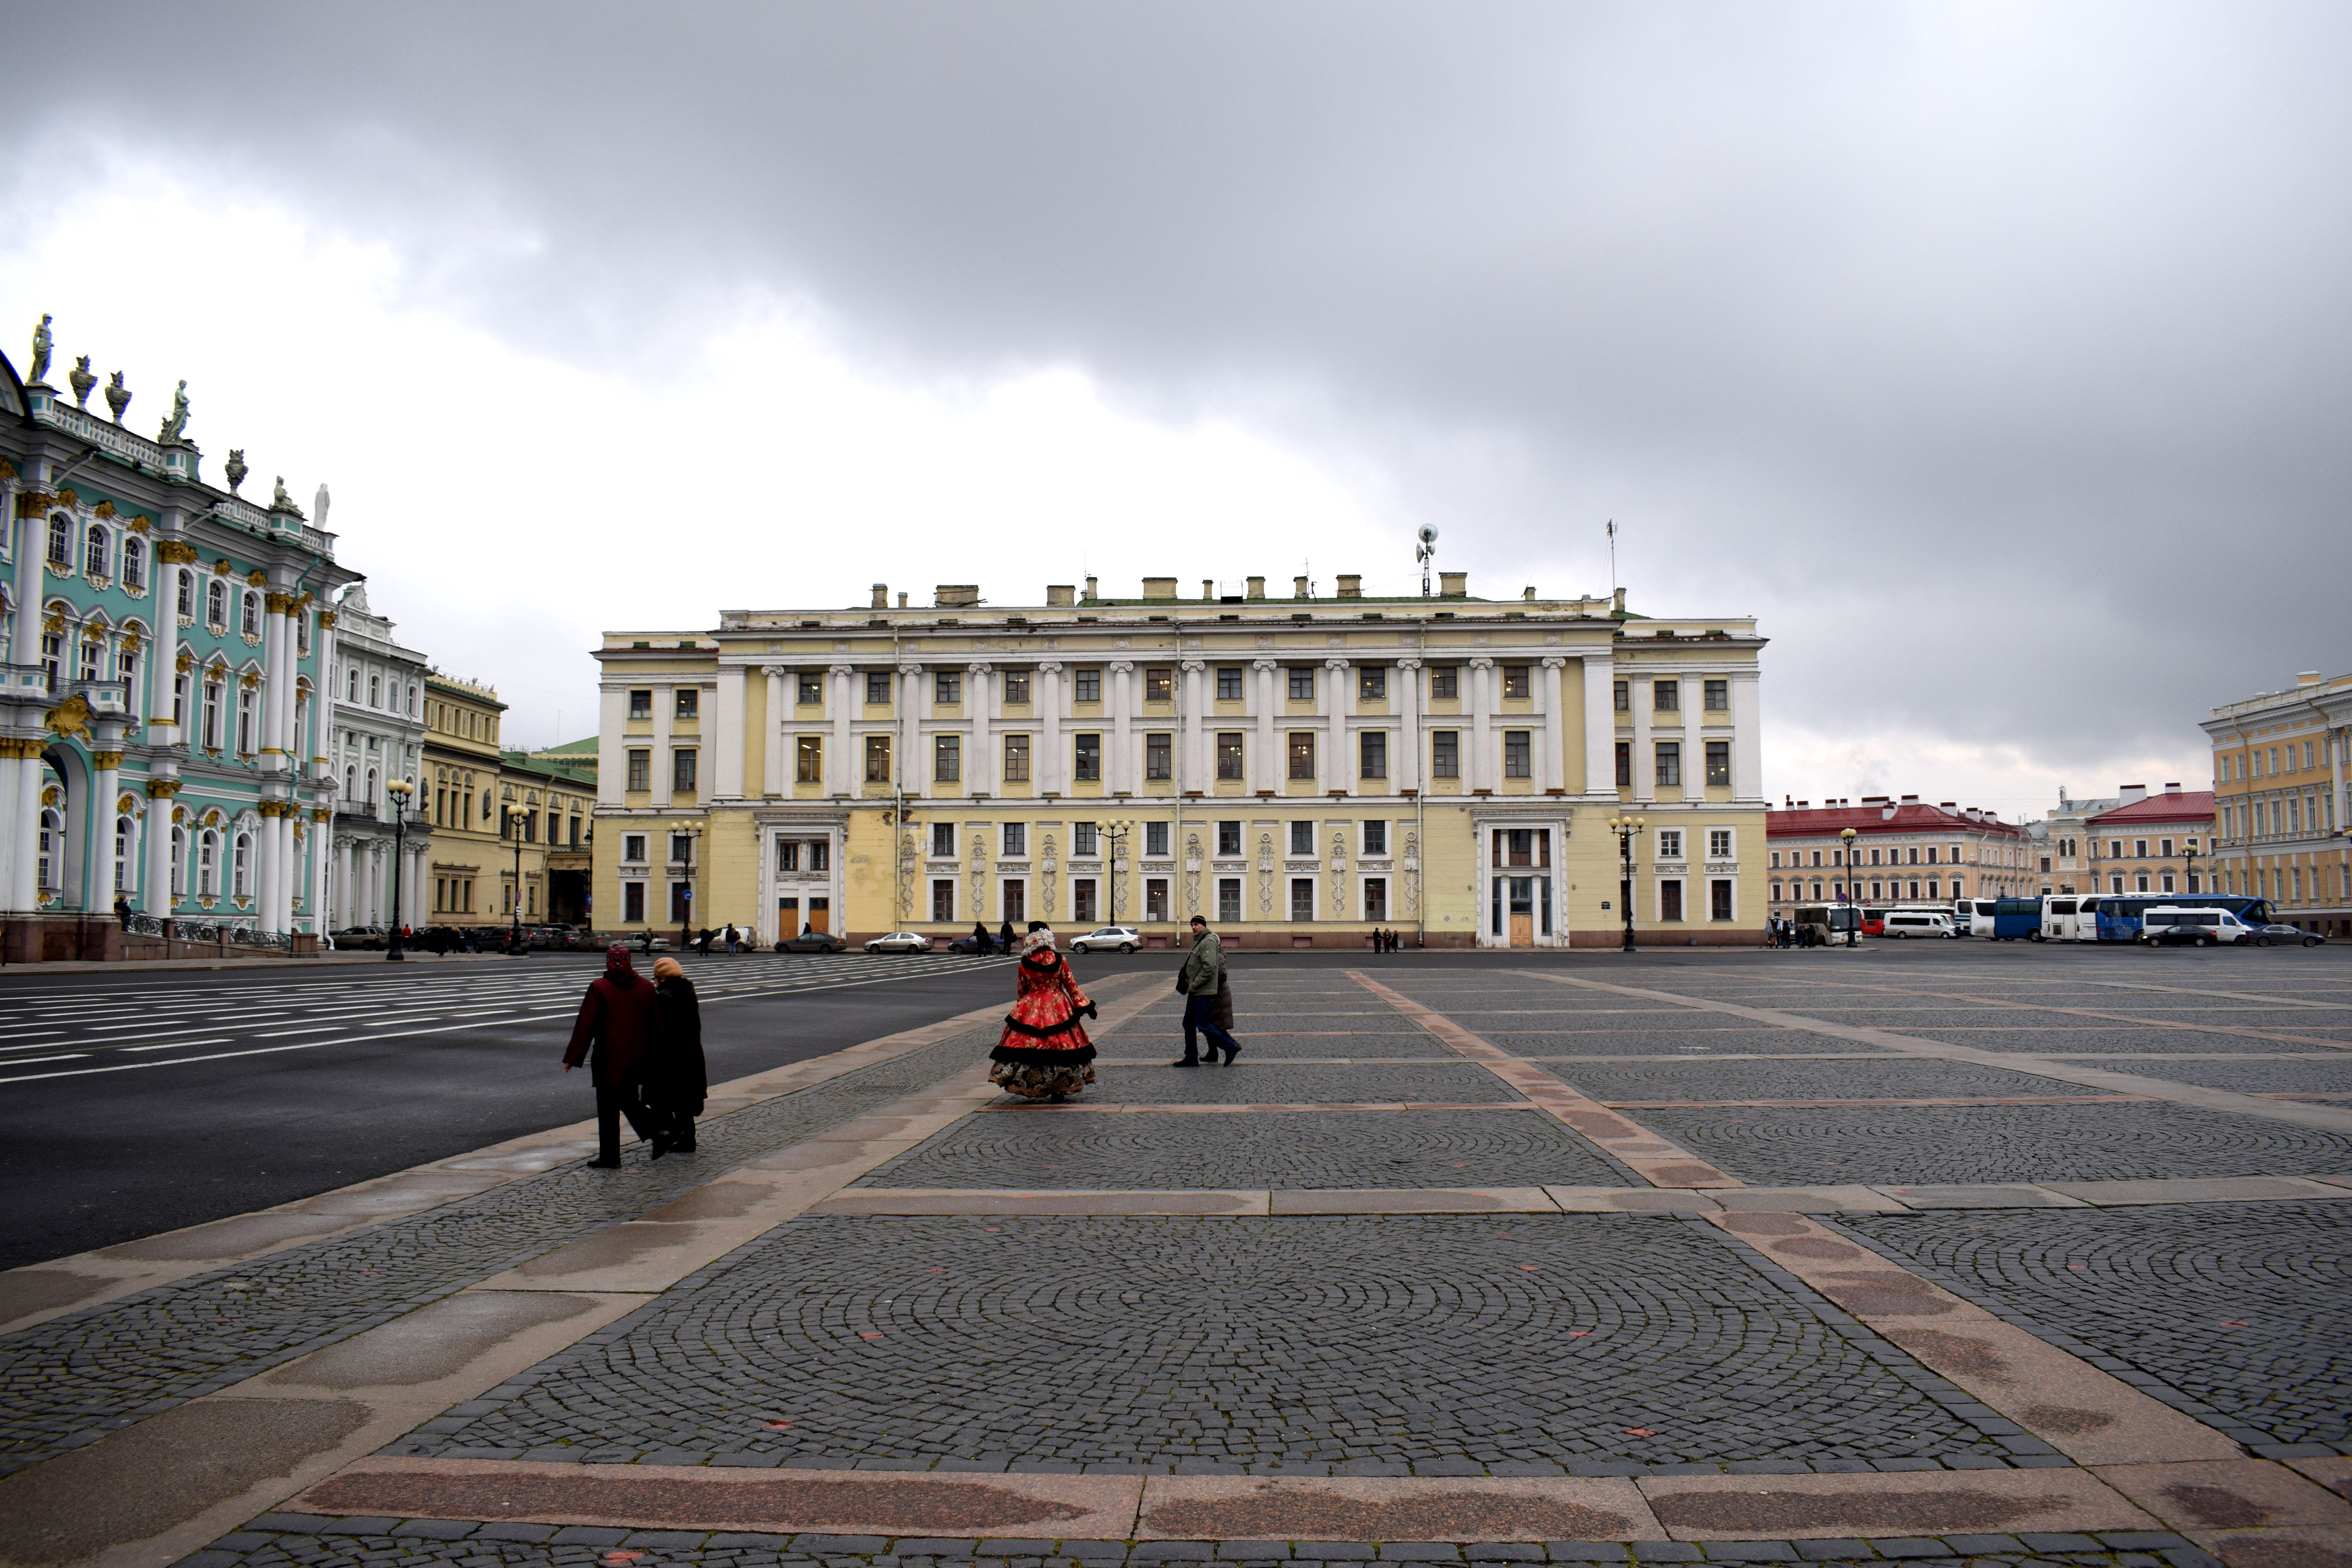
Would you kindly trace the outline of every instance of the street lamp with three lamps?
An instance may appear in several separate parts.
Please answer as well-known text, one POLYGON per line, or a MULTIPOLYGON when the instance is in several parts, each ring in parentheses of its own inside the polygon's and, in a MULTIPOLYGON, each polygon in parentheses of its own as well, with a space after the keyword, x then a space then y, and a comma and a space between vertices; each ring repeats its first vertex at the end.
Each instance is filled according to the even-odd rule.
POLYGON ((1622 860, 1622 874, 1621 883, 1621 901, 1623 917, 1623 932, 1622 951, 1629 952, 1635 951, 1633 897, 1635 864, 1633 845, 1635 838, 1646 826, 1646 818, 1619 815, 1608 819, 1606 826, 1620 837, 1622 860))
POLYGON ((416 787, 404 778, 386 781, 384 787, 391 798, 394 841, 394 857, 391 919, 387 947, 387 962, 404 962, 402 936, 401 892, 404 879, 404 825, 408 801, 416 787))
POLYGON ((1859 835, 1857 829, 1850 826, 1842 830, 1839 836, 1844 846, 1845 897, 1841 900, 1853 907, 1853 922, 1848 928, 1848 940, 1846 945, 1850 948, 1857 947, 1861 921, 1858 895, 1858 884, 1854 879, 1855 858, 1853 846, 1859 835))

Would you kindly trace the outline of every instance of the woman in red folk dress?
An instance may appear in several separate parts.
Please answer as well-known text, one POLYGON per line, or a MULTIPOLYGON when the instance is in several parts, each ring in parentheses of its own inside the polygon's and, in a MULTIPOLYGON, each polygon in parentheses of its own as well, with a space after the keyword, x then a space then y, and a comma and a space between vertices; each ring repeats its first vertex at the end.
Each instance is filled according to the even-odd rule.
POLYGON ((1032 921, 1017 970, 1017 994, 1000 1042, 992 1053, 991 1080, 1008 1092, 1026 1099, 1062 1102, 1096 1080, 1092 1066, 1097 1052, 1079 1020, 1097 1016, 1097 1008, 1077 985, 1064 957, 1056 951, 1054 934, 1042 921, 1032 921))

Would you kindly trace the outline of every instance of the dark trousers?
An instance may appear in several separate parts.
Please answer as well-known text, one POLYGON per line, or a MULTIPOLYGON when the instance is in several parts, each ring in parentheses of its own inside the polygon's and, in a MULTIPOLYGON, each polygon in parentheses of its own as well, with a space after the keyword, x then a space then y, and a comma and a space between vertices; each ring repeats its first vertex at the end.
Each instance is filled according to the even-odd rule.
POLYGON ((1215 1000, 1213 994, 1195 994, 1188 996, 1183 1018, 1186 1060, 1198 1060, 1196 1032, 1206 1035, 1210 1042, 1212 1057, 1220 1047, 1231 1053, 1238 1050, 1238 1045, 1226 1031, 1213 1021, 1215 1000))
POLYGON ((595 1091, 600 1161, 615 1163, 619 1157, 619 1121, 625 1114, 637 1137, 647 1140, 663 1125, 643 1102, 638 1086, 629 1085, 614 1088, 598 1087, 595 1091))

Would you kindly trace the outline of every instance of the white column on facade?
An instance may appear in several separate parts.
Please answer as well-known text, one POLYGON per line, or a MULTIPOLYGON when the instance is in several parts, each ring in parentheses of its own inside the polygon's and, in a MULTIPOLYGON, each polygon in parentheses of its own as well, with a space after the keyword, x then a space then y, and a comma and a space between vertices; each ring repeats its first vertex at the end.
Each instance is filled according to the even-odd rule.
POLYGON ((790 757, 788 744, 788 681, 792 672, 780 664, 764 666, 765 713, 763 723, 763 795, 787 795, 791 794, 790 757))
POLYGON ((625 801, 626 752, 631 743, 625 729, 626 694, 625 686, 605 683, 599 689, 598 805, 619 807, 625 801))
POLYGON ((828 771, 827 794, 856 795, 862 777, 862 763, 851 754, 853 741, 852 720, 863 695, 854 689, 857 678, 855 666, 845 661, 829 666, 832 681, 832 761, 828 771))
POLYGON ((360 922, 355 919, 354 845, 351 839, 343 838, 335 845, 335 866, 331 903, 331 930, 339 930, 360 922))
POLYGON ((280 924, 278 929, 289 932, 295 930, 295 908, 297 892, 304 884, 308 870, 303 836, 297 833, 302 808, 290 801, 278 821, 282 868, 278 891, 280 924))
POLYGON ((1391 760, 1398 790, 1419 790, 1422 786, 1423 736, 1420 711, 1420 683, 1423 661, 1415 657, 1398 659, 1395 671, 1397 710, 1402 720, 1395 756, 1391 760))
POLYGON ((1212 773, 1204 757, 1206 661, 1197 658, 1181 659, 1179 715, 1181 756, 1179 791, 1198 790, 1206 795, 1212 773))
POLYGON ((1492 722, 1494 658, 1481 655, 1468 660, 1472 691, 1472 721, 1469 741, 1468 787, 1473 790, 1494 788, 1496 765, 1490 752, 1493 740, 1492 722))
POLYGON ((158 795, 151 791, 147 803, 144 845, 146 870, 139 905, 141 911, 162 919, 172 914, 171 875, 171 851, 173 799, 169 792, 158 795))
MULTIPOLYGON (((332 611, 321 610, 316 614, 317 655, 320 686, 311 703, 315 736, 308 750, 310 760, 316 762, 327 752, 336 695, 331 685, 335 675, 334 660, 336 652, 335 616, 332 611)), ((422 694, 420 689, 418 711, 411 717, 413 722, 422 722, 422 694)), ((169 701, 168 688, 164 699, 169 701)))
POLYGON ((181 636, 176 611, 180 575, 190 568, 176 560, 165 561, 166 554, 178 555, 177 541, 159 541, 155 548, 153 633, 148 649, 149 688, 145 711, 148 726, 145 737, 151 745, 174 745, 184 739, 174 719, 173 700, 181 636))
POLYGON ((1544 672, 1543 692, 1545 729, 1544 763, 1539 775, 1540 786, 1547 791, 1563 788, 1565 770, 1564 682, 1563 672, 1567 660, 1562 656, 1547 656, 1541 660, 1544 672))
POLYGON ((330 887, 332 865, 331 855, 334 838, 331 809, 313 809, 310 824, 310 876, 308 911, 314 931, 324 932, 330 930, 332 911, 330 887))
POLYGON ((1584 769, 1586 794, 1613 795, 1615 787, 1614 746, 1613 667, 1609 656, 1589 654, 1582 658, 1585 748, 1584 769))
POLYGON ((1355 709, 1350 661, 1342 657, 1325 659, 1320 705, 1323 716, 1323 734, 1318 743, 1318 793, 1339 788, 1353 793, 1356 786, 1356 762, 1347 753, 1349 737, 1347 718, 1355 709))
POLYGON ((983 661, 967 664, 964 697, 970 725, 969 755, 964 759, 962 795, 997 794, 1002 769, 994 765, 991 752, 991 709, 993 697, 992 667, 983 661))
POLYGON ((408 878, 403 895, 404 922, 414 927, 423 924, 425 907, 424 889, 425 863, 424 843, 409 842, 404 847, 408 878))
POLYGON ((1035 666, 1034 698, 1040 728, 1035 773, 1040 792, 1066 793, 1070 771, 1064 756, 1062 682, 1064 667, 1059 661, 1046 660, 1035 666))
POLYGON ((740 800, 746 791, 746 668, 740 665, 722 663, 719 668, 714 699, 717 706, 715 773, 709 786, 713 796, 740 800))
POLYGON ((895 761, 896 774, 901 790, 908 795, 921 795, 929 773, 929 761, 922 754, 924 721, 929 715, 929 693, 923 664, 911 660, 898 665, 898 684, 896 700, 898 736, 895 761))
POLYGON ((1646 804, 1655 800, 1655 776, 1654 750, 1651 742, 1653 689, 1650 677, 1629 672, 1629 702, 1633 725, 1630 771, 1633 801, 1646 804))
POLYGON ((91 912, 110 911, 114 897, 114 839, 119 811, 121 752, 117 751, 93 751, 92 810, 84 814, 89 825, 89 888, 82 903, 91 912))
POLYGON ((1112 741, 1109 787, 1114 793, 1132 794, 1137 791, 1140 770, 1133 752, 1135 742, 1132 728, 1133 704, 1132 679, 1134 666, 1130 660, 1112 660, 1106 671, 1111 683, 1112 741))
POLYGON ((1280 664, 1275 658, 1260 657, 1253 660, 1256 739, 1250 773, 1255 791, 1278 793, 1281 789, 1280 773, 1283 746, 1278 730, 1280 664))
POLYGON ((675 710, 675 689, 667 685, 653 687, 652 693, 654 731, 649 771, 650 804, 654 809, 667 809, 671 804, 672 761, 671 754, 672 728, 675 710))
MULTIPOLYGON (((14 763, 17 775, 15 818, 16 855, 14 887, 8 905, 15 911, 30 911, 37 907, 38 841, 41 784, 43 763, 38 742, 26 742, 24 755, 14 763)), ((37 637, 37 617, 33 624, 37 637)))
MULTIPOLYGON (((1757 672, 1735 672, 1730 679, 1730 697, 1733 723, 1732 748, 1732 779, 1735 798, 1743 801, 1762 800, 1760 728, 1760 684, 1757 672)), ((1696 760, 1704 767, 1704 757, 1696 760)))

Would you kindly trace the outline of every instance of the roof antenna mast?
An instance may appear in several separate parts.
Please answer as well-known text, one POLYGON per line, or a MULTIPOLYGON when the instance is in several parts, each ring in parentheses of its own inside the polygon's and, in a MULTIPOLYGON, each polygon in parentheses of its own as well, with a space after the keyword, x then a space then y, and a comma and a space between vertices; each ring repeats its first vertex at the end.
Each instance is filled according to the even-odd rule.
POLYGON ((1431 563, 1433 560, 1435 542, 1440 534, 1434 524, 1423 523, 1417 531, 1416 562, 1422 566, 1422 594, 1424 598, 1432 597, 1431 563))
POLYGON ((1616 530, 1612 519, 1608 521, 1606 529, 1611 572, 1612 595, 1613 600, 1618 587, 1616 556, 1616 530))

